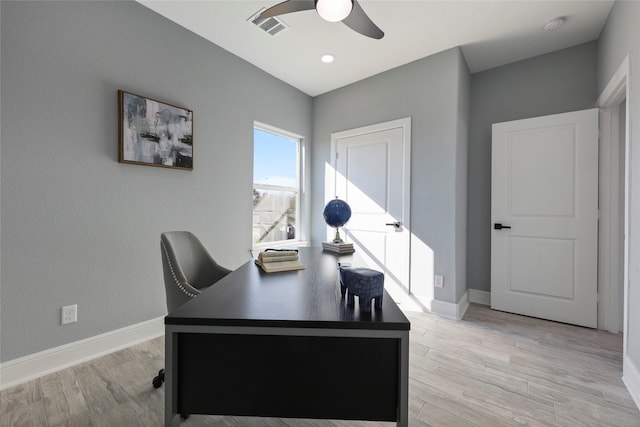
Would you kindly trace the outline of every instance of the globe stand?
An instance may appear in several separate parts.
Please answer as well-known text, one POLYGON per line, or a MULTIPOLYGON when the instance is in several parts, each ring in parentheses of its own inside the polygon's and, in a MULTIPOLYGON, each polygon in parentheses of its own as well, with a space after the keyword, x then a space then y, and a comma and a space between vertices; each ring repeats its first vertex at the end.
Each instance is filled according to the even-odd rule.
POLYGON ((336 227, 336 233, 334 238, 332 242, 332 243, 336 243, 341 244, 339 243, 344 243, 344 242, 341 237, 339 233, 339 229, 340 228, 336 227))

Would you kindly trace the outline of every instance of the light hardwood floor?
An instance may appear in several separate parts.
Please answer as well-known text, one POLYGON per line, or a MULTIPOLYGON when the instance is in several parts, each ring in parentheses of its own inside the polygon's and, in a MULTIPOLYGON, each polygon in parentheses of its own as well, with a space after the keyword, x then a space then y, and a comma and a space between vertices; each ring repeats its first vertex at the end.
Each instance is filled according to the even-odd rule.
MULTIPOLYGON (((620 335, 494 311, 485 306, 471 305, 462 321, 451 321, 426 313, 406 312, 411 322, 410 345, 410 426, 640 426, 640 413, 621 381, 622 365, 622 339, 620 335)), ((0 401, 0 426, 159 426, 163 425, 164 387, 155 391, 150 381, 163 364, 163 339, 158 338, 1 392, 0 401)), ((296 426, 307 427, 393 426, 393 423, 254 418, 192 415, 182 426, 296 426)))

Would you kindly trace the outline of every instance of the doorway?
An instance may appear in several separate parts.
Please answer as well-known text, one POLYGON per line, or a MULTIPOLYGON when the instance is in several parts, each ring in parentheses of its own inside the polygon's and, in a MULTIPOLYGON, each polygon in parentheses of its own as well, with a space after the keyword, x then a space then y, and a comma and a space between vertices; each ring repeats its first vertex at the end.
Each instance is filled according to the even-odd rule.
POLYGON ((630 172, 629 163, 630 155, 628 103, 629 99, 629 57, 627 56, 601 94, 597 103, 601 110, 600 127, 601 131, 600 148, 601 164, 600 185, 601 227, 599 231, 600 246, 599 261, 599 292, 600 298, 598 327, 615 333, 623 331, 623 355, 626 360, 629 327, 628 318, 629 311, 628 302, 628 265, 629 243, 627 238, 629 230, 629 194, 630 172))
POLYGON ((595 328, 597 324, 598 187, 598 109, 591 109, 493 124, 492 152, 491 308, 509 312, 595 328))
POLYGON ((409 277, 410 273, 410 131, 411 119, 406 118, 340 132, 332 133, 332 153, 334 161, 334 180, 326 188, 334 193, 326 195, 328 200, 334 197, 344 200, 351 206, 352 217, 345 226, 346 240, 354 244, 359 256, 371 268, 383 271, 385 275, 385 287, 397 303, 410 291, 409 277))
POLYGON ((626 128, 626 97, 616 103, 601 109, 600 122, 601 135, 599 152, 600 164, 599 186, 600 190, 599 203, 600 210, 599 247, 599 271, 598 276, 600 300, 598 310, 598 328, 617 333, 623 330, 624 318, 624 246, 625 224, 625 163, 626 155, 625 150, 626 128))

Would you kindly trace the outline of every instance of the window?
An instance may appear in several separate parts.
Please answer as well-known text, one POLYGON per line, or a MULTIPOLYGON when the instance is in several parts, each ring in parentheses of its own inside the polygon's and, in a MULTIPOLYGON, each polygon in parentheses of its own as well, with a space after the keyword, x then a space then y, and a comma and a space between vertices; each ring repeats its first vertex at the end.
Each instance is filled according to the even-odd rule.
POLYGON ((264 125, 255 124, 254 129, 254 158, 253 181, 253 245, 258 246, 264 244, 278 242, 283 243, 299 240, 300 211, 300 154, 301 138, 286 132, 264 125))

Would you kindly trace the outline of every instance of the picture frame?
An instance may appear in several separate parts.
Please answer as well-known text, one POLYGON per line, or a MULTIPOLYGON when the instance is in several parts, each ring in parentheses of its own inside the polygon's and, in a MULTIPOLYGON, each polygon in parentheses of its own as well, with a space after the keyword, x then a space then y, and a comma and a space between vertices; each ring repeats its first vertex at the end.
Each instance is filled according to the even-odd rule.
POLYGON ((119 163, 125 163, 193 171, 193 111, 188 109, 122 90, 118 90, 119 138, 119 163))

